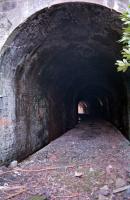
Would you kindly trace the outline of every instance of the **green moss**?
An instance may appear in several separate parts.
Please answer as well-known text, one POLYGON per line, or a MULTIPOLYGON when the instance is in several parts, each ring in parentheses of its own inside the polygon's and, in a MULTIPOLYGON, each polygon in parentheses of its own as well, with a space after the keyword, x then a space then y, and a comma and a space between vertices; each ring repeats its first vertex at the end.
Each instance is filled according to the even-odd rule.
POLYGON ((36 196, 32 196, 29 200, 48 200, 48 198, 46 196, 42 195, 43 196, 39 195, 34 195, 36 196))

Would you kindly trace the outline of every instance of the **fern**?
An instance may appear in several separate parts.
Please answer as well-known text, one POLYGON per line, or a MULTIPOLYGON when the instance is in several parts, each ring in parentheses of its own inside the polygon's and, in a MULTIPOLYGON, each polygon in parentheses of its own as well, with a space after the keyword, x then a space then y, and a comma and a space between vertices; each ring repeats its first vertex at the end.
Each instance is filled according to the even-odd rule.
POLYGON ((122 56, 122 60, 117 60, 116 63, 117 67, 117 71, 123 71, 123 72, 127 71, 128 67, 130 67, 130 5, 128 11, 125 12, 121 14, 121 19, 123 23, 122 36, 122 37, 119 41, 123 46, 123 48, 121 52, 122 56))

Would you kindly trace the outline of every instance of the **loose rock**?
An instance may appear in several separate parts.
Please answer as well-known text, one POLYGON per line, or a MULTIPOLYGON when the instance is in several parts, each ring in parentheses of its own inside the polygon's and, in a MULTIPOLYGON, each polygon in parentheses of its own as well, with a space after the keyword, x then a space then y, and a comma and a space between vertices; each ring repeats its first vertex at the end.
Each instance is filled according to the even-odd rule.
POLYGON ((107 185, 103 186, 100 190, 100 194, 106 196, 108 196, 110 193, 110 191, 107 185))
POLYGON ((108 200, 110 199, 101 194, 99 194, 98 200, 108 200))
POLYGON ((75 175, 75 177, 79 177, 79 178, 83 176, 83 173, 81 172, 77 172, 76 170, 75 175))
POLYGON ((15 160, 11 162, 9 166, 10 168, 14 168, 17 167, 18 163, 17 160, 15 160))
POLYGON ((119 188, 124 186, 127 185, 126 181, 125 180, 121 178, 117 178, 116 181, 116 188, 119 188))
POLYGON ((94 170, 95 169, 91 168, 90 167, 89 172, 94 172, 94 170))
POLYGON ((124 195, 124 199, 126 200, 130 200, 130 188, 128 188, 125 193, 124 195))
POLYGON ((106 171, 108 175, 112 173, 111 172, 113 171, 113 169, 112 165, 108 165, 106 168, 106 171))

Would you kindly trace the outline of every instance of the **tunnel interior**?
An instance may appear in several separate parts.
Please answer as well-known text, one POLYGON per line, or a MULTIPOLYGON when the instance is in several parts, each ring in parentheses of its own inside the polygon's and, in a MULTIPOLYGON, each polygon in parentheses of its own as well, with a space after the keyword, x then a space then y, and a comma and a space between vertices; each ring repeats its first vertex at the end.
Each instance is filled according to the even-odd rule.
MULTIPOLYGON (((32 16, 16 30, 11 42, 17 46, 26 46, 13 52, 8 48, 3 59, 7 61, 7 56, 11 55, 15 52, 15 59, 10 61, 16 66, 15 75, 15 85, 14 83, 16 98, 16 126, 17 144, 21 144, 17 148, 27 152, 35 151, 64 133, 75 126, 78 122, 78 104, 82 101, 86 103, 88 109, 87 118, 101 118, 111 122, 127 137, 128 122, 127 109, 127 96, 125 83, 123 75, 117 72, 114 66, 116 59, 120 58, 120 53, 121 47, 118 42, 121 32, 121 22, 119 18, 119 13, 102 6, 86 3, 66 3, 53 6, 50 8, 40 11, 32 16), (21 141, 24 137, 24 146, 21 141)), ((6 43, 10 43, 10 38, 6 43)))

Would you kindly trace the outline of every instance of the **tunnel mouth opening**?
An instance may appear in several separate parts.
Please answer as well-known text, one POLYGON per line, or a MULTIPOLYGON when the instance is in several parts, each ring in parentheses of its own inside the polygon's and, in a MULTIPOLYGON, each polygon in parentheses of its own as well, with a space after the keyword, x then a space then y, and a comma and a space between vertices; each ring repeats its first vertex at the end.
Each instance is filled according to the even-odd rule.
MULTIPOLYGON (((125 83, 123 75, 117 72, 114 66, 116 59, 120 58, 120 51, 121 47, 118 42, 121 32, 121 22, 119 18, 119 13, 102 6, 93 4, 92 3, 69 3, 59 4, 43 10, 36 13, 32 16, 22 25, 16 30, 11 42, 15 46, 20 46, 21 48, 12 50, 9 47, 4 54, 3 64, 7 65, 5 72, 7 67, 12 66, 11 72, 5 74, 5 77, 12 76, 12 80, 16 79, 14 85, 16 109, 15 107, 16 121, 16 126, 15 128, 17 148, 17 157, 20 158, 36 151, 40 149, 67 131, 75 127, 79 120, 78 105, 81 101, 88 110, 84 114, 85 118, 101 118, 110 122, 114 125, 128 138, 128 124, 127 101, 127 96, 125 83)), ((6 43, 10 43, 10 39, 6 43)))
POLYGON ((123 77, 121 73, 117 73, 114 64, 116 60, 120 55, 120 46, 117 42, 120 36, 117 24, 121 25, 117 17, 115 11, 111 14, 109 9, 95 5, 89 4, 81 4, 77 3, 73 4, 69 4, 59 5, 52 7, 49 16, 52 15, 52 25, 54 26, 53 31, 47 34, 47 37, 44 41, 44 45, 40 45, 30 56, 27 61, 18 68, 16 76, 17 94, 18 99, 17 104, 17 131, 20 131, 21 122, 23 119, 22 114, 24 117, 24 124, 26 124, 26 131, 29 135, 25 138, 29 143, 31 135, 36 134, 38 135, 38 139, 36 143, 28 145, 27 144, 28 152, 37 145, 37 149, 39 149, 69 130, 75 127, 81 117, 81 121, 93 119, 103 119, 110 122, 114 125, 127 137, 125 120, 123 118, 127 118, 126 111, 126 95, 123 77), (77 113, 77 101, 84 99, 84 106, 88 106, 89 111, 82 114, 77 113), (25 100, 25 104, 21 114, 19 110, 21 108, 19 96, 22 96, 22 92, 25 100), (109 14, 113 15, 109 22, 107 18, 109 14), (113 18, 116 18, 117 22, 112 22, 113 18), (26 98, 23 93, 27 93, 26 98), (29 67, 27 70, 27 64, 29 67))
POLYGON ((78 122, 80 123, 84 121, 84 122, 88 120, 96 120, 101 119, 99 120, 103 119, 109 121, 110 121, 108 114, 109 110, 105 110, 104 105, 105 107, 103 100, 100 98, 96 96, 89 96, 88 95, 87 100, 80 100, 78 103, 77 113, 78 117, 78 122))
POLYGON ((77 108, 78 114, 77 112, 78 116, 78 121, 79 123, 86 120, 88 117, 90 113, 88 112, 90 112, 88 107, 88 103, 85 101, 81 100, 78 102, 78 107, 77 108))
MULTIPOLYGON (((77 100, 77 121, 78 123, 90 121, 90 120, 95 121, 104 120, 109 122, 115 126, 116 127, 125 135, 122 128, 123 128, 123 116, 119 113, 122 106, 122 103, 118 105, 117 102, 118 96, 117 98, 113 92, 109 89, 111 88, 105 88, 102 86, 92 85, 86 88, 85 88, 79 92, 77 100), (117 109, 119 105, 119 109, 117 113, 116 107, 117 109), (86 108, 87 106, 87 110, 86 108)), ((123 101, 125 102, 126 98, 125 100, 125 97, 123 101)))

